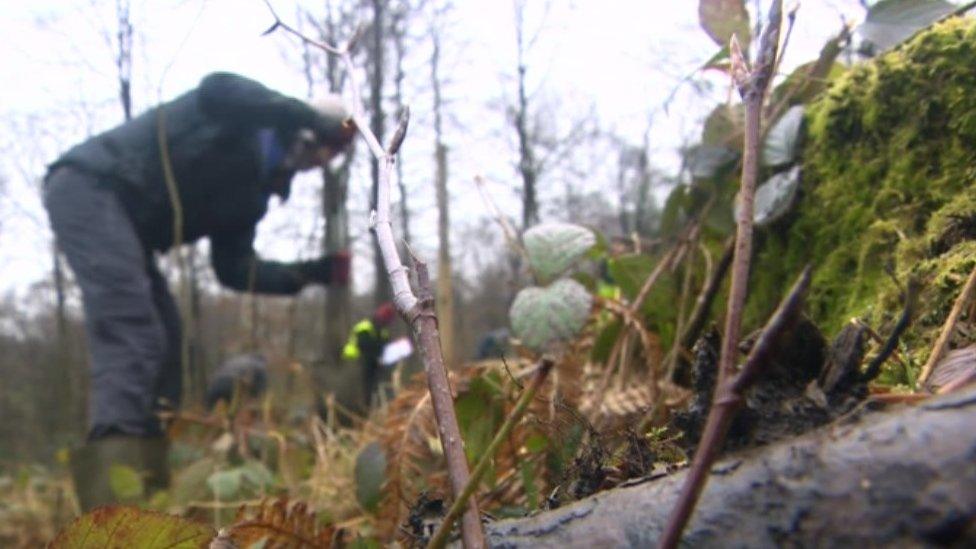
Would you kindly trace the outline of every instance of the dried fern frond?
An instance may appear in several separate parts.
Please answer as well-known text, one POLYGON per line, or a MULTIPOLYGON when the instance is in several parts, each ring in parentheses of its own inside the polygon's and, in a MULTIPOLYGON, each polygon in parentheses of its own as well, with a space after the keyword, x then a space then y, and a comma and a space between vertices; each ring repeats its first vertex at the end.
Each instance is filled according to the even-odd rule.
POLYGON ((241 508, 233 525, 221 530, 210 547, 225 547, 229 546, 244 547, 259 546, 268 549, 318 549, 332 546, 336 530, 331 527, 320 527, 314 513, 302 502, 290 503, 285 497, 272 501, 266 501, 257 507, 241 508))

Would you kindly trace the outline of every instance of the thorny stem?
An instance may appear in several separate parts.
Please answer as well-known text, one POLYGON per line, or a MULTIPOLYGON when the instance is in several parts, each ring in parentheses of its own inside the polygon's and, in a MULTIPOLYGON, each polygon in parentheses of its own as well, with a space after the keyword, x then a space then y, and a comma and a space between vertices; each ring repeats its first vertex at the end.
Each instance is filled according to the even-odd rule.
MULTIPOLYGON (((744 371, 736 377, 735 361, 741 329, 741 321, 746 295, 752 248, 754 198, 758 172, 763 104, 776 62, 782 18, 782 0, 774 0, 770 9, 769 22, 763 33, 755 66, 751 69, 741 53, 734 34, 731 43, 733 80, 738 88, 745 107, 745 138, 735 247, 724 334, 718 368, 718 378, 706 427, 680 498, 669 520, 659 545, 662 549, 676 547, 685 525, 690 517, 706 479, 707 471, 718 452, 741 396, 740 380, 751 382, 756 373, 744 371)), ((800 299, 791 299, 798 290, 802 293, 809 280, 809 269, 806 269, 790 295, 771 320, 767 330, 773 326, 787 304, 800 299)), ((750 361, 762 351, 758 343, 750 356, 750 361)))
POLYGON ((435 533, 427 545, 427 549, 439 549, 445 546, 454 523, 464 507, 468 499, 473 495, 480 483, 481 478, 488 470, 494 460, 494 456, 498 449, 507 439, 510 432, 521 419, 535 395, 544 382, 553 365, 552 360, 544 358, 540 363, 534 377, 529 385, 523 392, 513 409, 487 448, 474 469, 470 478, 460 495, 456 497, 454 502, 435 533))
MULTIPOLYGON (((380 175, 376 209, 371 216, 371 228, 375 233, 393 290, 396 308, 412 327, 424 365, 441 442, 444 449, 452 491, 457 499, 469 480, 468 466, 454 408, 453 396, 443 361, 432 292, 426 264, 414 258, 421 300, 413 294, 407 274, 398 254, 390 220, 390 189, 396 177, 395 156, 405 136, 409 120, 409 109, 405 109, 390 144, 385 149, 370 129, 361 95, 356 70, 350 54, 350 50, 359 33, 343 48, 313 40, 280 19, 268 0, 264 0, 276 21, 268 32, 281 28, 304 41, 340 58, 346 69, 352 95, 353 120, 367 143, 371 152, 380 163, 380 175)), ((480 549, 486 546, 476 500, 470 500, 462 520, 463 545, 468 549, 480 549)))
POLYGON ((659 543, 659 548, 673 548, 677 546, 682 532, 693 511, 707 480, 709 470, 723 444, 730 425, 743 401, 745 391, 755 382, 762 368, 768 361, 781 334, 793 324, 798 316, 811 276, 811 268, 807 266, 787 296, 767 323, 740 373, 718 383, 702 437, 680 495, 659 543))

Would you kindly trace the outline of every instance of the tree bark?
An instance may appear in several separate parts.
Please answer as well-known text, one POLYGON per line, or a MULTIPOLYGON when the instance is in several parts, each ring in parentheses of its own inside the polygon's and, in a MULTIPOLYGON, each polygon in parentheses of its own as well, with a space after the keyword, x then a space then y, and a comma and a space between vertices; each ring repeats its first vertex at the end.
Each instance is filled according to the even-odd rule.
POLYGON ((526 87, 526 79, 527 67, 525 61, 525 36, 524 21, 525 1, 517 1, 516 6, 515 20, 517 49, 517 79, 518 93, 514 121, 519 144, 519 158, 518 169, 523 181, 523 204, 522 231, 539 222, 537 192, 538 168, 535 156, 534 146, 528 125, 529 109, 529 102, 526 87))
POLYGON ((449 230, 450 226, 448 183, 448 148, 443 142, 442 113, 442 97, 439 77, 440 47, 439 29, 432 29, 431 79, 434 101, 433 105, 435 137, 435 180, 438 215, 438 265, 436 293, 436 301, 444 362, 449 367, 456 366, 455 343, 455 330, 454 295, 452 277, 452 265, 449 230))
MULTIPOLYGON (((406 5, 401 5, 393 10, 390 32, 392 36, 395 57, 394 86, 394 104, 398 119, 402 113, 405 106, 403 99, 403 84, 405 77, 405 73, 403 65, 406 53, 405 38, 406 40, 407 14, 410 7, 406 5)), ((396 165, 400 210, 402 239, 409 246, 412 242, 410 230, 410 212, 408 204, 408 193, 403 174, 402 154, 396 165)))
MULTIPOLYGON (((383 100, 385 61, 385 50, 386 16, 387 0, 372 0, 371 4, 373 13, 371 44, 369 50, 370 60, 369 91, 370 129, 380 143, 384 142, 385 116, 383 100)), ((379 243, 374 233, 373 238, 375 281, 374 301, 377 305, 391 300, 392 292, 389 280, 383 275, 386 271, 379 243)), ((370 159, 370 166, 372 181, 371 206, 374 210, 377 204, 380 181, 380 161, 375 157, 370 159)))
MULTIPOLYGON (((976 430, 972 427, 976 411, 976 385, 963 391, 885 413, 870 414, 858 420, 842 421, 799 438, 732 456, 718 462, 684 534, 683 545, 691 547, 868 547, 975 546, 976 537, 976 430)), ((491 547, 652 547, 660 536, 687 474, 683 473, 605 492, 559 509, 523 519, 500 521, 488 526, 491 547)))

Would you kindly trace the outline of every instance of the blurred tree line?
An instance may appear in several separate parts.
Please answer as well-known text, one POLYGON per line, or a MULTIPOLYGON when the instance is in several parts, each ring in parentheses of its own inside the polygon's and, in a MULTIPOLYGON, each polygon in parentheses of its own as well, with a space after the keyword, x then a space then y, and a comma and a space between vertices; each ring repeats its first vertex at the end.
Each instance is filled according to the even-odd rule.
MULTIPOLYGON (((427 259, 437 258, 438 300, 447 358, 454 368, 473 358, 481 335, 508 325, 508 307, 522 281, 519 257, 506 246, 497 222, 479 202, 470 176, 452 168, 464 154, 470 121, 461 120, 462 88, 452 74, 464 62, 465 40, 456 33, 457 18, 450 0, 329 0, 315 10, 297 9, 292 15, 297 27, 314 39, 340 45, 358 32, 355 63, 364 70, 362 95, 369 108, 372 130, 383 140, 408 102, 415 112, 409 147, 402 153, 395 230, 427 259), (483 214, 471 220, 472 209, 483 214)), ((521 230, 545 219, 576 221, 611 236, 652 236, 658 225, 655 194, 675 181, 649 162, 649 131, 642 142, 633 143, 602 129, 594 109, 568 106, 545 84, 546 63, 531 51, 545 28, 551 6, 520 1, 513 3, 513 57, 501 75, 503 92, 489 108, 496 118, 496 137, 510 147, 486 172, 510 175, 487 191, 516 195, 520 209, 510 209, 511 224, 521 230)), ((356 287, 307 291, 296 298, 255 297, 221 290, 210 270, 206 242, 197 242, 160 259, 179 300, 186 330, 189 362, 185 406, 198 407, 209 375, 220 361, 239 352, 259 351, 268 355, 279 379, 298 364, 322 387, 338 367, 349 327, 391 296, 386 277, 357 275, 356 287)), ((49 264, 49 275, 19 295, 11 291, 0 303, 0 467, 23 459, 52 462, 58 450, 84 435, 87 386, 87 359, 78 291, 54 244, 35 259, 49 264)), ((272 238, 290 241, 300 253, 309 255, 346 249, 372 263, 374 274, 384 270, 364 221, 376 195, 378 169, 362 148, 354 149, 323 172, 313 223, 274 228, 272 238), (357 194, 367 180, 369 193, 357 194)), ((80 115, 89 133, 125 120, 156 102, 132 94, 139 73, 140 20, 128 0, 91 1, 88 8, 106 15, 96 30, 107 46, 100 70, 110 70, 117 82, 117 97, 89 111, 110 112, 105 122, 92 122, 92 112, 80 115)), ((286 49, 301 56, 290 61, 305 78, 308 97, 348 91, 343 67, 319 50, 292 40, 286 49)), ((51 142, 53 131, 21 132, 22 140, 4 152, 29 156, 20 172, 0 174, 0 182, 18 177, 39 195, 46 161, 72 143, 51 142)), ((46 231, 46 218, 35 222, 37 231, 46 231)))

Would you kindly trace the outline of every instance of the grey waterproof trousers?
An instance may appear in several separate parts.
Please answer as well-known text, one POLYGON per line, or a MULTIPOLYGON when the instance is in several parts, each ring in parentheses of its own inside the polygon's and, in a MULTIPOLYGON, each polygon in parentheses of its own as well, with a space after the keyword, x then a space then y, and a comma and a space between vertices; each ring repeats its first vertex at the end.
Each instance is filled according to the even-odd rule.
POLYGON ((120 434, 151 437, 163 434, 156 411, 177 406, 181 392, 180 343, 181 334, 179 312, 164 278, 158 270, 152 252, 144 247, 118 196, 96 177, 61 166, 48 175, 45 182, 44 201, 57 242, 72 269, 82 293, 91 367, 90 423, 89 440, 120 434))

